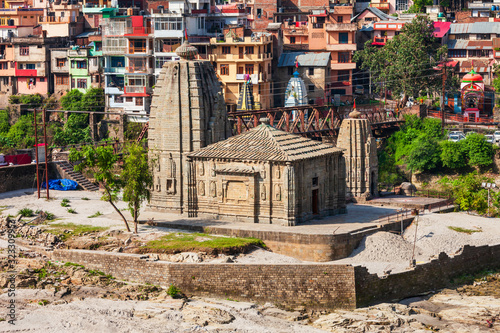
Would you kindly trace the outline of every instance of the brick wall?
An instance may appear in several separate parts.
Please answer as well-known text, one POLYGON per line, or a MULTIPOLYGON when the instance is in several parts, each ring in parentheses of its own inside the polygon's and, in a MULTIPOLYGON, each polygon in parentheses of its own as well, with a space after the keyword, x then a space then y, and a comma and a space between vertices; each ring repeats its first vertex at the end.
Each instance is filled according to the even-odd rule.
POLYGON ((500 245, 482 247, 465 246, 461 254, 451 257, 442 252, 437 259, 433 260, 429 263, 417 266, 413 269, 402 273, 394 274, 381 278, 374 274, 369 274, 365 267, 355 267, 356 290, 357 306, 360 307, 382 302, 389 302, 416 295, 433 290, 440 289, 448 286, 452 279, 464 274, 472 274, 485 269, 500 267, 500 245))
POLYGON ((468 10, 469 11, 456 11, 455 14, 455 19, 457 23, 465 23, 484 22, 488 22, 490 18, 486 17, 472 17, 472 11, 468 10))
POLYGON ((258 302, 269 302, 291 308, 302 305, 312 308, 339 308, 350 309, 355 308, 354 267, 347 265, 312 265, 308 264, 298 265, 294 264, 268 265, 222 264, 181 264, 158 261, 150 262, 143 259, 139 255, 80 250, 56 250, 51 253, 47 252, 52 260, 58 260, 79 263, 90 269, 97 269, 121 279, 167 286, 172 284, 178 287, 186 294, 191 294, 213 296, 243 300, 251 299, 258 302))

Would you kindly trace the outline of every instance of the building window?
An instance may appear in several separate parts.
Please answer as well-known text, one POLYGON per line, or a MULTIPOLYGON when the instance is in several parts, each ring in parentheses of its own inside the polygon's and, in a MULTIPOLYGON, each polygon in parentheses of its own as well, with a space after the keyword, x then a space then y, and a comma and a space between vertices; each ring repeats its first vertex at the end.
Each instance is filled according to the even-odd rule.
POLYGON ((155 18, 155 22, 154 26, 155 30, 182 30, 182 17, 157 17, 159 18, 155 18))
POLYGON ((455 37, 455 39, 469 40, 469 34, 456 34, 455 37))
POLYGON ((45 78, 44 77, 40 77, 39 80, 39 82, 45 82, 45 78))
POLYGON ((220 67, 220 71, 221 75, 229 75, 229 65, 227 64, 221 64, 220 67))
POLYGON ((249 46, 245 47, 245 54, 254 54, 254 47, 252 46, 249 46))
POLYGON ((491 35, 489 34, 477 34, 477 38, 475 39, 480 40, 489 40, 491 39, 491 35))
POLYGON ((244 74, 244 67, 240 66, 239 66, 237 70, 237 74, 244 74))
POLYGON ((126 97, 125 99, 125 103, 126 102, 130 103, 133 102, 133 97, 126 97))
POLYGON ((308 70, 308 75, 312 76, 313 74, 314 76, 314 67, 309 67, 308 70))
POLYGON ((34 64, 25 64, 25 69, 33 70, 36 69, 36 65, 34 64))
POLYGON ((289 76, 293 75, 295 67, 288 67, 288 74, 289 76))
POLYGON ((348 37, 348 33, 339 33, 339 43, 341 44, 345 44, 349 43, 348 37))
POLYGON ((262 14, 262 9, 261 8, 257 8, 257 18, 261 18, 262 14))
POLYGON ((87 87, 87 79, 77 79, 77 88, 86 89, 87 87))
POLYGON ((231 54, 230 46, 222 46, 222 54, 231 54))
POLYGON ((69 83, 69 78, 68 76, 64 76, 62 80, 62 84, 64 85, 68 85, 69 83))
POLYGON ((467 50, 449 50, 448 52, 448 56, 452 58, 463 58, 467 57, 467 50))
POLYGON ((338 71, 338 81, 341 82, 349 81, 350 79, 350 71, 348 70, 341 70, 343 71, 338 71))
POLYGON ((341 63, 349 63, 350 61, 350 56, 349 52, 339 52, 338 55, 338 62, 341 63))
POLYGON ((338 24, 339 23, 343 23, 343 16, 338 16, 337 19, 338 24))
POLYGON ((318 177, 313 177, 312 180, 312 186, 318 186, 319 182, 318 181, 318 177))
POLYGON ((315 85, 311 84, 312 85, 308 85, 308 91, 310 92, 314 92, 315 90, 315 85))
POLYGON ((138 106, 143 106, 143 97, 136 97, 135 100, 135 105, 138 106))
POLYGON ((246 64, 245 67, 245 74, 250 74, 248 75, 254 74, 254 65, 252 64, 246 64))
POLYGON ((76 61, 76 65, 78 69, 86 69, 87 67, 87 61, 83 60, 84 61, 76 61))
POLYGON ((296 42, 296 38, 297 37, 293 36, 291 37, 290 38, 290 44, 295 44, 296 42))
POLYGON ((408 0, 396 0, 396 11, 407 11, 408 9, 408 0))
POLYGON ((66 78, 61 76, 56 76, 56 85, 61 85, 65 84, 63 82, 63 78, 66 78))
POLYGON ((20 55, 23 56, 28 56, 29 54, 29 46, 21 46, 20 49, 20 55))
POLYGON ((57 66, 58 67, 64 67, 66 63, 66 59, 62 58, 58 58, 57 60, 56 58, 57 66))
POLYGON ((123 97, 119 96, 115 96, 114 101, 115 99, 115 103, 121 103, 119 104, 123 103, 123 97))

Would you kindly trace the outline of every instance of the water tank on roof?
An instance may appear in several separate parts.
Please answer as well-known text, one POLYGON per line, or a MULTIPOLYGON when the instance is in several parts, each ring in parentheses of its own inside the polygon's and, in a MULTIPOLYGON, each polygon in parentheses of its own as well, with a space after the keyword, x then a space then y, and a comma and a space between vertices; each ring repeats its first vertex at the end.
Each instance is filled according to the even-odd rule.
POLYGON ((492 5, 491 7, 491 11, 495 11, 496 10, 496 6, 492 5))

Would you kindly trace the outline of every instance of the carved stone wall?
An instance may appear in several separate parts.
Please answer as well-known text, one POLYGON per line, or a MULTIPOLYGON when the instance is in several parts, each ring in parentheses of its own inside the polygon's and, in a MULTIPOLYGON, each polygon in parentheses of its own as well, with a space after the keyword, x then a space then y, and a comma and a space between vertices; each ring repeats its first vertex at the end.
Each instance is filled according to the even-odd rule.
POLYGON ((347 197, 360 198, 367 198, 371 196, 377 196, 378 192, 378 167, 377 148, 375 139, 372 135, 369 119, 355 118, 348 118, 343 120, 340 129, 337 143, 337 147, 345 149, 344 153, 345 159, 347 197))
POLYGON ((165 63, 156 85, 153 96, 151 108, 148 138, 151 160, 157 160, 154 169, 154 189, 151 200, 150 207, 154 209, 183 213, 187 209, 188 187, 189 179, 185 177, 188 173, 186 160, 183 154, 197 150, 210 144, 227 138, 230 132, 227 120, 226 107, 220 86, 211 63, 207 61, 187 60, 182 59, 178 61, 165 63))

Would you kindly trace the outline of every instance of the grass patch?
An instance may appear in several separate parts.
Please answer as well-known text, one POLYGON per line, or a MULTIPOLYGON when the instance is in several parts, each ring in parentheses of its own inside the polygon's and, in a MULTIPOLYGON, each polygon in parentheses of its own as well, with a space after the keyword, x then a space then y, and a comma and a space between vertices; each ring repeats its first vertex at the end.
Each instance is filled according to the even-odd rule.
POLYGON ((108 274, 105 274, 104 272, 97 270, 88 270, 89 276, 101 276, 105 277, 109 279, 115 279, 112 275, 108 274))
POLYGON ((480 232, 482 232, 482 230, 474 229, 467 229, 459 227, 448 226, 449 229, 457 232, 469 234, 469 235, 473 233, 480 232))
POLYGON ((35 271, 33 272, 38 275, 38 281, 39 281, 47 277, 48 273, 47 269, 45 267, 41 267, 43 268, 33 270, 35 271))
POLYGON ((81 200, 85 200, 86 201, 91 200, 87 197, 82 197, 81 200))
POLYGON ((102 215, 104 215, 99 211, 97 211, 97 212, 87 217, 89 218, 93 218, 98 217, 102 215))
POLYGON ((24 217, 30 217, 34 216, 34 213, 32 209, 26 208, 22 208, 24 209, 19 210, 17 214, 18 215, 22 215, 24 217))
POLYGON ((38 210, 35 212, 38 216, 39 215, 43 213, 45 216, 45 220, 51 221, 55 220, 55 215, 53 213, 46 211, 38 210))
POLYGON ((44 231, 57 235, 63 242, 73 236, 77 236, 86 233, 91 233, 100 232, 108 229, 108 227, 100 227, 85 225, 79 225, 71 223, 56 223, 58 224, 53 223, 48 225, 48 228, 44 231), (64 232, 67 230, 68 232, 64 232))
POLYGON ((76 210, 72 208, 70 208, 66 210, 68 211, 66 212, 73 214, 77 214, 76 210))
POLYGON ((61 202, 60 206, 61 205, 63 207, 69 207, 70 206, 69 203, 65 202, 61 202))
POLYGON ((63 266, 67 267, 71 266, 75 267, 86 268, 83 265, 71 262, 66 262, 63 266))
POLYGON ((48 300, 44 299, 41 300, 37 303, 42 306, 44 306, 48 304, 49 302, 48 300))
POLYGON ((140 248, 142 253, 156 252, 163 253, 175 253, 191 251, 198 252, 223 253, 238 253, 243 252, 250 246, 256 246, 265 247, 265 244, 259 239, 251 238, 220 237, 212 235, 200 233, 172 233, 162 237, 159 239, 147 242, 146 245, 140 248))

